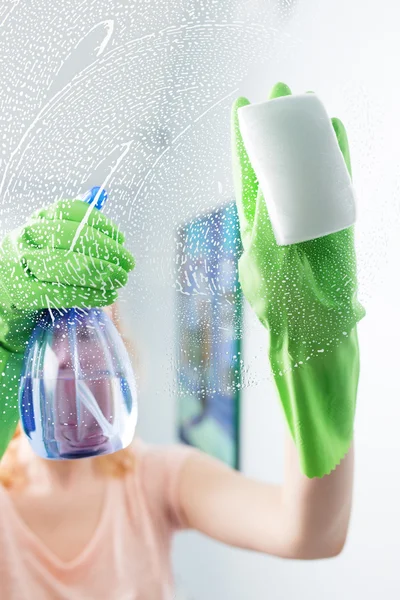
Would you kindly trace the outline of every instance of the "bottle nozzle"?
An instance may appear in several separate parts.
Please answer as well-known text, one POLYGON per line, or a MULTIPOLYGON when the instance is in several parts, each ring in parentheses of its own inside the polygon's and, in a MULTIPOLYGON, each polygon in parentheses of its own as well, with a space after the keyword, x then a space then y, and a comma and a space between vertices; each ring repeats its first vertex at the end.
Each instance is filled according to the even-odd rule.
POLYGON ((98 186, 94 186, 90 190, 80 197, 83 201, 89 204, 94 203, 95 209, 101 210, 108 198, 107 192, 102 188, 98 186))

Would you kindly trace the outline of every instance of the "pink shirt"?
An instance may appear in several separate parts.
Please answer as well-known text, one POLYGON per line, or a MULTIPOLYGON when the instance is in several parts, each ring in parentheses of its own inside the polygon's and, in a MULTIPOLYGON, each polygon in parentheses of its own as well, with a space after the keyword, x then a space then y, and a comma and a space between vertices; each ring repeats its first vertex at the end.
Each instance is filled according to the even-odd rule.
POLYGON ((0 484, 0 598, 6 600, 171 600, 174 596, 170 554, 172 534, 183 525, 182 515, 177 493, 178 474, 185 460, 194 451, 188 447, 176 445, 164 447, 148 446, 141 442, 135 442, 135 453, 138 457, 135 471, 122 479, 109 478, 101 519, 94 535, 86 547, 76 559, 65 563, 55 556, 27 526, 17 512, 6 490, 0 484))

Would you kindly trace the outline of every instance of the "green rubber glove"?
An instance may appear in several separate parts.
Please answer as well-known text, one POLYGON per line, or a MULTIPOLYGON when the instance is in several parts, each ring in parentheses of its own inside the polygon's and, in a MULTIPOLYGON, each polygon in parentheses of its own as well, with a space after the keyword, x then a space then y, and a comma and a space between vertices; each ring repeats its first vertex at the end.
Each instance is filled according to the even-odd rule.
MULTIPOLYGON (((241 236, 244 251, 239 260, 239 279, 244 294, 260 320, 270 333, 269 359, 274 379, 291 435, 298 450, 302 471, 309 477, 321 477, 332 471, 348 451, 352 440, 359 372, 359 351, 356 325, 365 315, 365 310, 357 299, 356 257, 354 243, 354 227, 313 240, 287 246, 277 246, 263 195, 250 162, 241 136, 237 112, 239 108, 250 103, 246 98, 237 98, 232 110, 232 144, 234 181, 241 236)), ((348 169, 351 175, 350 157, 346 131, 340 120, 333 118, 332 123, 348 169)), ((290 89, 284 84, 278 82, 271 91, 270 99, 290 94, 290 89)))
POLYGON ((124 246, 124 236, 105 215, 81 200, 62 200, 49 207, 43 208, 35 213, 24 226, 13 231, 6 236, 0 247, 0 455, 0 459, 14 432, 19 416, 17 401, 18 387, 24 351, 41 310, 46 309, 79 307, 83 308, 100 307, 112 304, 117 299, 117 290, 126 284, 129 272, 134 268, 134 258, 124 246))

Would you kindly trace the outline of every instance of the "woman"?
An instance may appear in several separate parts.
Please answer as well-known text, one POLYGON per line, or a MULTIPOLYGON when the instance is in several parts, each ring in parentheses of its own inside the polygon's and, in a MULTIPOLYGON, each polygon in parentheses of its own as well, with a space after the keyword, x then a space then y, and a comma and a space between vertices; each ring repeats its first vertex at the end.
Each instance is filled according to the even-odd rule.
MULTIPOLYGON (((302 414, 296 405, 296 374, 290 381, 290 405, 284 405, 291 432, 287 435, 284 484, 275 485, 254 481, 194 449, 178 445, 153 448, 136 439, 129 448, 109 456, 68 461, 49 461, 38 458, 19 431, 8 446, 16 421, 15 396, 23 347, 33 327, 32 310, 54 306, 111 306, 134 263, 124 246, 123 236, 105 216, 88 209, 81 201, 63 201, 37 212, 24 228, 11 233, 3 243, 0 264, 0 365, 4 374, 1 396, 4 417, 0 424, 0 449, 9 446, 0 465, 0 565, 1 597, 10 600, 28 599, 165 600, 174 598, 169 549, 175 531, 192 528, 227 544, 285 558, 314 559, 335 557, 344 547, 350 518, 353 478, 353 447, 347 429, 336 425, 331 403, 324 418, 325 384, 331 385, 329 397, 335 399, 335 391, 344 389, 349 368, 357 381, 359 364, 356 337, 345 342, 346 360, 333 349, 328 361, 310 361, 301 372, 314 379, 312 392, 320 397, 322 412, 310 438, 314 445, 303 444, 302 434, 311 427, 305 420, 296 421, 296 427, 290 427, 289 410, 302 414), (331 374, 334 357, 343 368, 331 374), (322 470, 311 471, 316 463, 324 465, 322 470), (325 446, 334 449, 326 460, 325 446), (321 427, 324 431, 323 442, 317 430, 321 427)), ((253 260, 251 272, 266 268, 266 256, 258 256, 245 240, 249 224, 249 191, 236 186, 245 260, 253 260)), ((248 300, 260 310, 260 301, 254 301, 255 289, 246 284, 242 260, 241 283, 248 300)), ((354 384, 348 396, 339 400, 354 405, 354 384)), ((304 384, 297 398, 307 407, 304 384)), ((265 220, 255 218, 254 227, 265 227, 265 220)), ((262 199, 252 214, 266 206, 262 199)), ((282 87, 275 88, 274 94, 282 94, 282 87)), ((243 166, 243 149, 238 139, 243 166)), ((259 236, 265 239, 265 231, 258 231, 259 236)))
POLYGON ((196 450, 182 446, 154 447, 137 440, 127 449, 108 456, 70 461, 49 461, 36 456, 19 428, 0 465, 0 559, 1 597, 8 599, 122 599, 158 600, 174 598, 169 554, 172 537, 176 531, 188 528, 195 529, 228 544, 283 557, 307 559, 333 557, 341 551, 345 541, 351 506, 353 455, 352 450, 332 474, 320 479, 309 479, 299 471, 297 452, 291 438, 287 438, 285 482, 282 486, 266 484, 249 479, 196 450))
MULTIPOLYGON (((310 479, 300 471, 297 451, 291 438, 287 435, 285 481, 282 486, 263 483, 249 479, 196 450, 184 446, 154 447, 137 440, 127 449, 108 456, 68 461, 50 461, 37 457, 19 427, 0 464, 0 597, 8 600, 43 599, 165 600, 173 598, 173 583, 170 562, 170 548, 173 535, 179 530, 191 528, 228 544, 287 558, 311 559, 332 557, 340 553, 345 542, 350 513, 353 475, 353 449, 335 470, 327 477, 310 479)), ((105 309, 117 324, 115 305, 105 309)))

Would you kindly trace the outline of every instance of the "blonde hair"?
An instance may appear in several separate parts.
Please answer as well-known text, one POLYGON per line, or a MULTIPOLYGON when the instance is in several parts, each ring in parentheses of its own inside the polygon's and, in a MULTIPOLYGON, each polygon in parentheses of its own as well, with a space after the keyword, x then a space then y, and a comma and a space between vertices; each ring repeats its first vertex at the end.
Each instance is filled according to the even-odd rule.
MULTIPOLYGON (((19 451, 21 444, 23 432, 19 422, 7 449, 0 462, 0 485, 6 488, 22 488, 27 482, 27 476, 26 467, 19 457, 19 451)), ((135 457, 132 448, 128 447, 115 453, 94 458, 94 464, 97 471, 107 476, 120 478, 135 469, 135 457)), ((114 304, 111 308, 111 317, 121 336, 133 360, 138 357, 131 340, 126 339, 122 333, 120 326, 120 318, 117 306, 114 304)))
MULTIPOLYGON (((27 482, 27 477, 26 466, 19 458, 19 452, 23 434, 20 423, 18 423, 15 433, 0 463, 0 485, 8 489, 15 488, 21 489, 27 482)), ((99 472, 106 476, 119 478, 123 477, 134 469, 135 463, 135 457, 132 449, 129 447, 111 454, 97 457, 94 460, 95 469, 99 472)))

